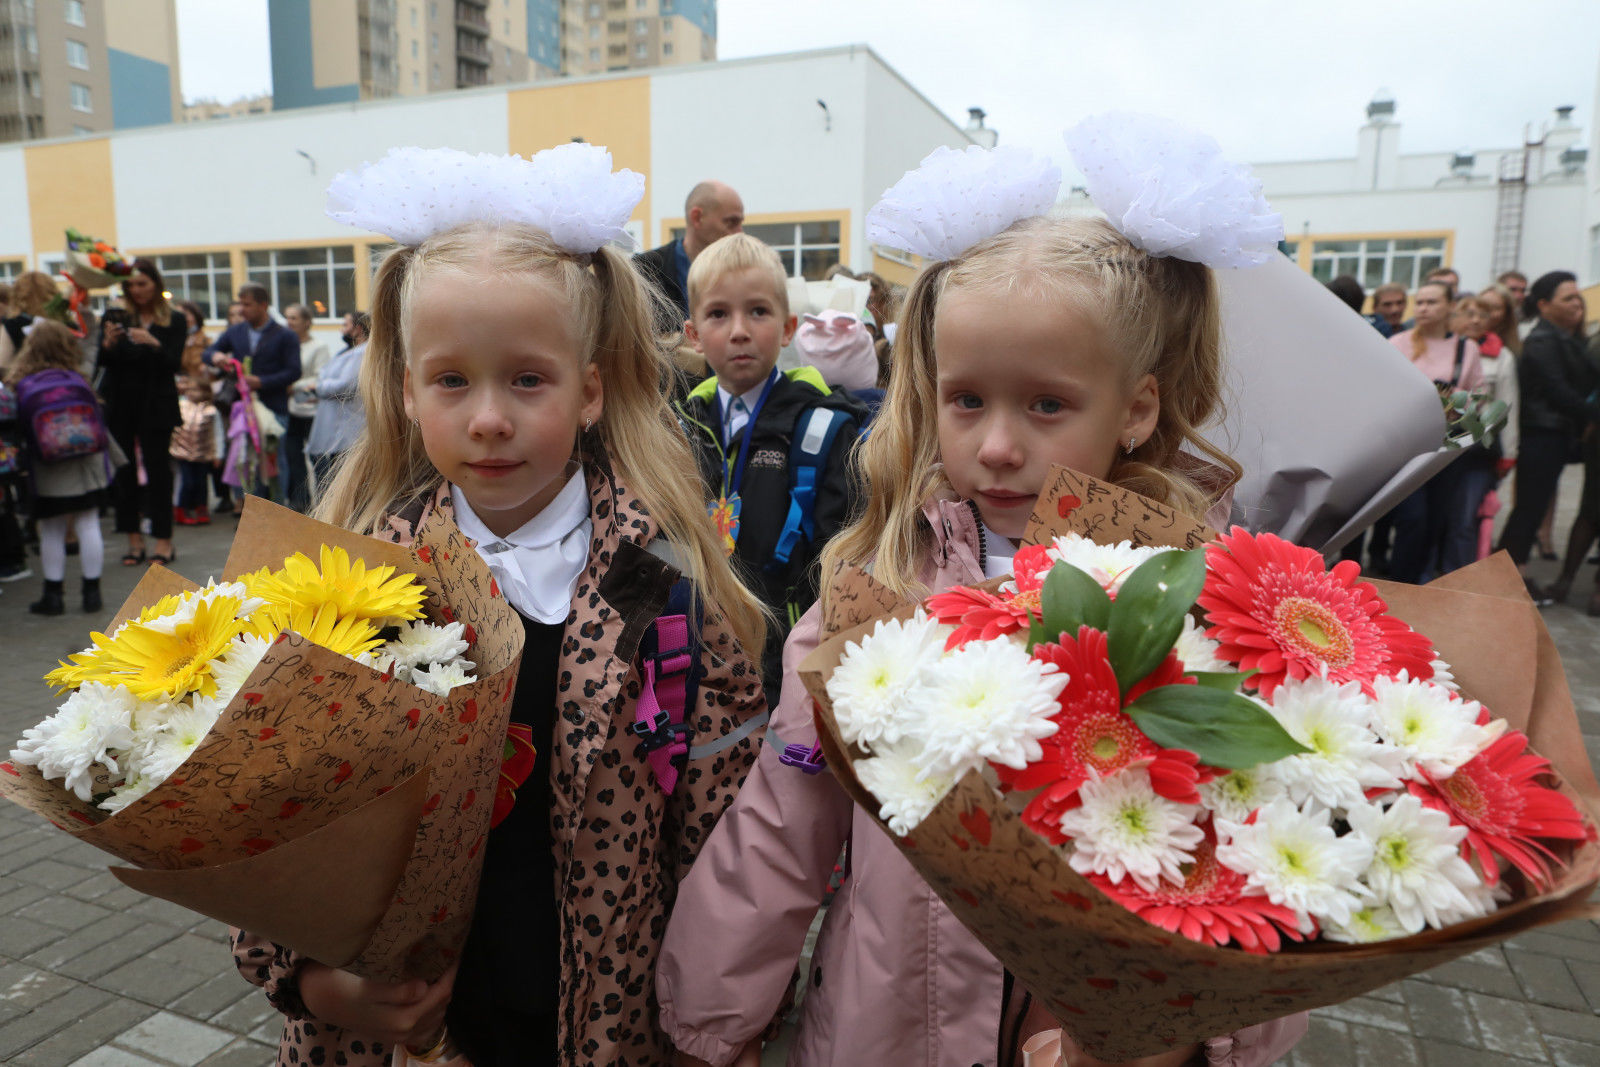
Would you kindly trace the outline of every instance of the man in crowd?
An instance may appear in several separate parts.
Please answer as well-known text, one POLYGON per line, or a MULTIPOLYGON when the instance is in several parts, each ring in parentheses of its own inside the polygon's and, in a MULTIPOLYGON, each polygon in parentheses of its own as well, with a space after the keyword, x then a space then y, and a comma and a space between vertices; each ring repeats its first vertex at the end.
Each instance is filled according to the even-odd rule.
POLYGON ((677 307, 676 320, 662 323, 663 332, 679 330, 689 315, 687 277, 690 265, 704 249, 723 237, 743 231, 744 207, 739 194, 727 184, 717 181, 702 181, 690 191, 685 204, 686 227, 683 236, 635 257, 634 263, 643 275, 657 286, 677 307))
MULTIPOLYGON (((203 360, 208 365, 224 366, 216 358, 237 360, 244 364, 246 384, 285 426, 288 420, 288 388, 301 376, 300 343, 295 333, 272 318, 270 311, 270 292, 263 286, 251 282, 241 287, 237 293, 243 321, 228 327, 204 353, 203 360)), ((286 456, 280 440, 279 469, 286 472, 286 456)))
POLYGON ((1449 286, 1452 298, 1460 293, 1460 274, 1452 267, 1440 267, 1434 269, 1427 274, 1425 281, 1430 282, 1441 282, 1449 286))
POLYGON ((1529 282, 1525 274, 1517 270, 1510 270, 1500 274, 1496 280, 1510 292, 1514 302, 1514 311, 1519 320, 1529 318, 1523 314, 1522 305, 1526 297, 1529 282))
POLYGON ((1366 318, 1386 339, 1401 330, 1407 304, 1407 293, 1404 286, 1394 283, 1386 283, 1375 290, 1372 297, 1374 313, 1366 318))

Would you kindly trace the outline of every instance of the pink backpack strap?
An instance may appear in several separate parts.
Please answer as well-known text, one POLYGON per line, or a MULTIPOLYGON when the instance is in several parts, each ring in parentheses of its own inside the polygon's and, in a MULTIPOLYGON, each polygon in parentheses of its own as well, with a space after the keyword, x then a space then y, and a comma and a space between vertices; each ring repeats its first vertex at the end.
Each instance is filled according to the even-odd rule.
POLYGON ((688 737, 690 730, 685 718, 689 672, 694 660, 691 647, 688 617, 684 615, 662 615, 651 624, 655 639, 655 651, 641 654, 642 685, 636 708, 636 720, 629 728, 640 741, 663 793, 672 794, 689 753, 688 737))

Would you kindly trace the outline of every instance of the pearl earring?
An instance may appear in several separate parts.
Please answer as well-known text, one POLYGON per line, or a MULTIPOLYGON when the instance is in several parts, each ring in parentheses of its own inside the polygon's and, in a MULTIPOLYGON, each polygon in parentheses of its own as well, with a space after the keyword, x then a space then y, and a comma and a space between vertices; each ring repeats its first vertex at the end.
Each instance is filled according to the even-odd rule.
POLYGON ((1131 454, 1137 444, 1138 438, 1135 436, 1131 436, 1125 450, 1125 454, 1131 454))

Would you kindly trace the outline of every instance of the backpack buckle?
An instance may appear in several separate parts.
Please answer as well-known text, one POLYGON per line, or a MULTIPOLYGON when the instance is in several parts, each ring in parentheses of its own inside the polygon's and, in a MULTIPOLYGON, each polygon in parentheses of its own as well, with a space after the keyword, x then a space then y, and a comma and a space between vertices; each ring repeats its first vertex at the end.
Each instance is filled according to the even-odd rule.
POLYGON ((781 764, 797 769, 808 775, 819 774, 826 766, 826 761, 819 741, 810 746, 800 743, 788 744, 778 758, 781 764))
POLYGON ((639 740, 644 752, 649 753, 665 748, 677 742, 690 731, 686 723, 672 723, 666 710, 658 710, 650 721, 637 721, 629 725, 629 729, 639 740))

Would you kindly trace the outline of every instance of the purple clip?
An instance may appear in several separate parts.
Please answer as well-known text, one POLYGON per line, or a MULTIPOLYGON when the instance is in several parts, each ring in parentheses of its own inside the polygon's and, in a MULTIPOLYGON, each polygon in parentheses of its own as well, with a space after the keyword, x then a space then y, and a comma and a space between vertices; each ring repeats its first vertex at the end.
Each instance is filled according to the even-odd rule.
POLYGON ((781 764, 795 768, 809 775, 814 775, 825 769, 826 761, 822 754, 820 741, 809 747, 799 743, 787 745, 779 758, 781 764))

